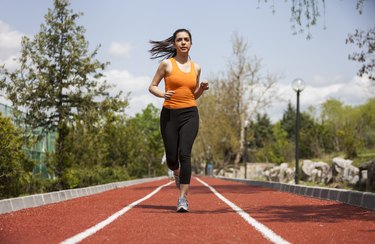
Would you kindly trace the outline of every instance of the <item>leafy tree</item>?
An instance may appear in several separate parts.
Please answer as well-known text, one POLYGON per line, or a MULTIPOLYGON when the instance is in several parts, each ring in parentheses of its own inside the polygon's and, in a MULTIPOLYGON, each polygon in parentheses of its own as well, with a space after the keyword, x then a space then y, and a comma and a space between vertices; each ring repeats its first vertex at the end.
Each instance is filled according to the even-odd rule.
POLYGON ((363 141, 363 137, 360 136, 364 125, 360 123, 361 121, 362 114, 360 114, 360 110, 354 107, 349 106, 345 106, 342 102, 334 99, 330 99, 323 103, 321 116, 323 125, 327 127, 332 138, 333 147, 336 152, 345 151, 348 158, 352 158, 357 156, 358 150, 362 147, 363 141))
POLYGON ((166 173, 166 166, 161 164, 162 156, 163 158, 164 149, 160 129, 160 125, 159 118, 160 110, 151 104, 149 104, 141 113, 137 113, 135 117, 129 119, 126 123, 125 131, 121 132, 125 137, 127 141, 124 145, 128 157, 128 162, 126 162, 126 167, 130 175, 134 177, 140 177, 160 175, 166 173))
POLYGON ((121 113, 115 113, 104 106, 94 111, 88 111, 76 117, 75 124, 68 127, 68 133, 64 140, 64 160, 68 169, 64 175, 63 180, 69 188, 80 187, 130 179, 130 176, 126 168, 126 161, 128 161, 125 144, 128 139, 124 133, 127 118, 121 113))
POLYGON ((341 147, 339 135, 339 131, 342 130, 343 126, 344 118, 345 120, 344 106, 342 102, 338 100, 334 99, 330 99, 328 100, 321 105, 322 109, 321 116, 322 124, 327 127, 330 132, 331 142, 333 146, 334 151, 338 152, 342 149, 341 147))
POLYGON ((358 76, 362 77, 366 74, 372 82, 372 88, 375 88, 375 59, 374 55, 375 45, 375 26, 366 31, 356 29, 354 34, 349 34, 346 40, 346 44, 354 44, 362 51, 351 54, 348 56, 349 60, 357 61, 363 65, 358 72, 358 76))
MULTIPOLYGON (((120 94, 115 97, 110 97, 107 91, 109 85, 102 79, 104 70, 108 63, 102 63, 95 59, 99 46, 91 54, 88 49, 88 44, 84 36, 85 29, 75 23, 82 14, 78 14, 69 9, 69 0, 54 0, 54 9, 49 9, 45 17, 45 24, 41 25, 40 32, 36 34, 32 40, 27 37, 22 37, 21 57, 19 58, 20 68, 13 72, 2 70, 6 78, 8 96, 16 109, 27 111, 23 122, 35 128, 39 127, 45 130, 56 130, 58 134, 56 169, 57 177, 62 177, 67 163, 64 159, 64 139, 67 135, 69 126, 74 124, 78 115, 87 111, 92 112, 101 107, 102 101, 120 100, 120 94)), ((107 108, 115 109, 108 105, 107 108)))
POLYGON ((33 167, 33 162, 27 160, 25 154, 24 154, 22 137, 19 130, 12 124, 10 118, 4 118, 0 112, 0 198, 16 197, 25 192, 27 184, 31 181, 31 174, 33 167))
MULTIPOLYGON (((327 134, 327 130, 307 112, 301 112, 300 117, 300 149, 301 157, 310 158, 308 157, 319 156, 323 153, 325 145, 327 134)), ((284 112, 282 119, 280 121, 280 125, 284 131, 286 131, 288 136, 288 140, 292 143, 294 143, 296 136, 296 110, 289 101, 287 108, 284 112)))
POLYGON ((288 138, 287 132, 281 127, 281 123, 277 122, 272 128, 273 140, 267 142, 264 147, 256 152, 257 162, 270 162, 280 164, 292 160, 294 155, 294 147, 288 138))
POLYGON ((373 98, 366 101, 368 102, 360 106, 359 107, 359 120, 357 124, 357 127, 361 129, 360 134, 363 139, 364 145, 365 147, 371 149, 375 148, 375 98, 373 98))
POLYGON ((244 133, 245 121, 251 119, 256 113, 269 105, 274 96, 278 76, 267 72, 263 72, 261 60, 255 56, 249 58, 248 53, 249 49, 246 41, 236 34, 233 37, 233 51, 232 56, 228 61, 228 67, 225 73, 219 77, 215 77, 210 80, 212 87, 211 91, 204 96, 210 96, 210 103, 213 107, 204 106, 205 100, 200 98, 199 103, 202 120, 200 134, 197 140, 199 144, 211 145, 226 144, 226 148, 233 150, 229 155, 236 155, 233 160, 231 156, 227 158, 233 161, 235 170, 237 169, 243 153, 244 133), (215 136, 204 128, 214 128, 221 131, 215 136), (210 136, 204 133, 212 134, 210 136), (225 143, 220 142, 225 140, 225 143))
POLYGON ((224 89, 219 89, 219 81, 211 81, 210 89, 203 96, 199 98, 198 103, 200 119, 200 125, 198 135, 193 146, 192 161, 195 169, 204 168, 204 163, 209 162, 214 163, 214 166, 219 172, 228 170, 233 167, 233 158, 236 155, 235 148, 239 148, 239 142, 238 138, 240 122, 230 116, 234 104, 230 103, 229 96, 225 96, 224 89))
POLYGON ((273 157, 275 158, 271 158, 271 162, 280 163, 281 163, 292 160, 294 155, 294 147, 290 142, 288 139, 288 135, 287 133, 282 127, 280 122, 277 122, 273 127, 273 133, 275 140, 275 142, 271 144, 271 152, 273 153, 273 157))
MULTIPOLYGON (((317 25, 319 19, 323 14, 324 22, 324 29, 326 29, 325 22, 326 13, 325 0, 293 0, 289 1, 288 0, 284 1, 290 3, 291 15, 290 20, 292 24, 291 27, 294 35, 303 33, 307 31, 306 39, 311 39, 312 35, 310 29, 312 27, 317 25)), ((362 14, 363 7, 365 0, 357 0, 356 6, 356 10, 357 10, 359 14, 362 14)), ((273 13, 277 12, 276 11, 274 2, 272 2, 271 7, 273 13)), ((267 3, 269 0, 262 0, 267 3)), ((259 4, 261 0, 258 0, 259 4)))

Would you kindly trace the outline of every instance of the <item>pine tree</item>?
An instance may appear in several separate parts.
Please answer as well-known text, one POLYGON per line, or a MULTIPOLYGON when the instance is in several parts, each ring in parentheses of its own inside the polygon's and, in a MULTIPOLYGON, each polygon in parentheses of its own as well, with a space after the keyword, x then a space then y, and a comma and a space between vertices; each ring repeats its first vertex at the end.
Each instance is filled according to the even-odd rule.
POLYGON ((296 110, 289 101, 288 106, 286 111, 285 109, 281 122, 281 126, 288 134, 288 138, 290 139, 294 139, 295 137, 295 132, 296 114, 296 110))
POLYGON ((54 9, 49 9, 45 17, 45 23, 41 25, 40 32, 36 34, 32 40, 27 37, 22 38, 21 57, 19 58, 20 68, 13 72, 4 71, 8 97, 16 109, 25 111, 24 123, 34 128, 43 128, 43 130, 55 130, 58 134, 56 161, 56 173, 58 177, 62 177, 65 167, 63 158, 64 146, 64 138, 67 132, 66 127, 73 124, 75 120, 80 114, 101 109, 101 101, 120 100, 120 93, 115 97, 110 97, 107 91, 110 86, 104 81, 102 72, 108 64, 99 62, 95 57, 99 47, 90 53, 87 42, 84 36, 85 30, 83 26, 75 24, 82 13, 75 13, 68 8, 70 4, 68 0, 54 0, 54 9))

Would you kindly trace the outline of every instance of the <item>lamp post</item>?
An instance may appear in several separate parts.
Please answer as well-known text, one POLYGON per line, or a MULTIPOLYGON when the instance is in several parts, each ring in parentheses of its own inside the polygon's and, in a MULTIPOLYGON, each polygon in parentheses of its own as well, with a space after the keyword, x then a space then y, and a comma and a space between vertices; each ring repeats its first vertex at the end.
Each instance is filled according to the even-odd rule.
POLYGON ((247 131, 249 123, 249 121, 247 120, 245 121, 244 132, 244 153, 243 157, 244 161, 244 166, 245 170, 244 174, 244 178, 247 179, 247 143, 248 145, 247 140, 247 131))
POLYGON ((292 87, 296 93, 297 95, 296 115, 296 132, 295 151, 295 158, 296 162, 295 169, 295 184, 298 184, 299 182, 299 137, 300 121, 299 102, 300 93, 304 90, 305 86, 305 81, 299 78, 295 78, 292 83, 292 87))

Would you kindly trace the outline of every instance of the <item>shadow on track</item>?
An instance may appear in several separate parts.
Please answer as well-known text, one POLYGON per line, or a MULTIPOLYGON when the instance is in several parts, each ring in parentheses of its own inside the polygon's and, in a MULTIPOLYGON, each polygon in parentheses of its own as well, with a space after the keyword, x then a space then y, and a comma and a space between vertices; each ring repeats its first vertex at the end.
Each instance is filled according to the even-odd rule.
POLYGON ((276 205, 264 207, 250 208, 246 208, 245 211, 249 213, 257 213, 262 214, 262 217, 258 217, 259 220, 266 222, 277 222, 281 221, 286 222, 320 222, 335 223, 350 219, 353 220, 357 220, 373 222, 375 218, 375 213, 371 211, 352 206, 347 205, 339 203, 334 203, 327 205, 305 205, 283 206, 276 205))

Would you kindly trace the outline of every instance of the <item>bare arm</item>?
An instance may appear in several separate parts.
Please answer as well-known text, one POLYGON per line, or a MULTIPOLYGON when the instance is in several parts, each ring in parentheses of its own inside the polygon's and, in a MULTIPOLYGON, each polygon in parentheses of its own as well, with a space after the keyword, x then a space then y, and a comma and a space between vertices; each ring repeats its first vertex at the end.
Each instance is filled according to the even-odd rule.
POLYGON ((174 93, 174 91, 170 91, 164 92, 159 89, 158 86, 160 82, 163 78, 167 72, 168 66, 168 62, 169 61, 165 60, 161 62, 152 80, 148 90, 154 95, 157 97, 163 98, 166 99, 170 99, 171 97, 174 93))
POLYGON ((204 91, 209 89, 208 83, 209 82, 205 81, 200 82, 200 77, 201 69, 199 65, 197 64, 195 64, 196 71, 197 75, 197 83, 196 88, 194 92, 194 96, 196 100, 197 99, 202 95, 204 91))

